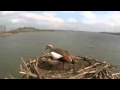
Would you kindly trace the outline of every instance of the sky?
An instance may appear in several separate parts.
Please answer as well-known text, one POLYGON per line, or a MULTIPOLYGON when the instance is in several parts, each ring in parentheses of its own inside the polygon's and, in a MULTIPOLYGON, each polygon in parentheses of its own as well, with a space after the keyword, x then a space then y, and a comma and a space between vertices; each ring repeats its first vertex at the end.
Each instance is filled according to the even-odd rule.
POLYGON ((101 32, 120 32, 120 11, 0 11, 0 25, 6 25, 7 29, 7 31, 15 29, 21 27, 34 27, 40 29, 50 29, 67 30, 84 31, 101 32))

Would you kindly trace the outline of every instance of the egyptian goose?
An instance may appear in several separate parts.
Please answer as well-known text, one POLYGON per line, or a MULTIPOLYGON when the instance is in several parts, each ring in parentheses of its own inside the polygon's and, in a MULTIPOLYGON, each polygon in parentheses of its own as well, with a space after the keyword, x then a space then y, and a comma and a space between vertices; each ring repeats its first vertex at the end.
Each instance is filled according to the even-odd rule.
POLYGON ((68 52, 68 51, 62 49, 56 48, 55 48, 51 45, 47 45, 46 47, 46 51, 48 48, 50 51, 50 53, 53 59, 58 60, 61 62, 63 62, 63 70, 64 68, 64 62, 75 64, 75 63, 72 58, 71 56, 68 52))

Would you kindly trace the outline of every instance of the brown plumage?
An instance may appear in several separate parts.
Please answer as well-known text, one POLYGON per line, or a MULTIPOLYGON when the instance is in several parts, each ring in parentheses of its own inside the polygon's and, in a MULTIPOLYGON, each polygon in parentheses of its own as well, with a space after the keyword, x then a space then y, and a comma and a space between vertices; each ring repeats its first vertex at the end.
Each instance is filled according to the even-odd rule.
MULTIPOLYGON (((50 49, 50 53, 53 58, 60 61, 61 63, 62 61, 64 65, 64 62, 75 64, 75 63, 72 58, 70 54, 69 55, 68 51, 62 49, 56 48, 55 48, 51 45, 47 45, 46 47, 46 51, 48 49, 50 49)), ((64 67, 63 66, 63 68, 64 68, 64 67)))

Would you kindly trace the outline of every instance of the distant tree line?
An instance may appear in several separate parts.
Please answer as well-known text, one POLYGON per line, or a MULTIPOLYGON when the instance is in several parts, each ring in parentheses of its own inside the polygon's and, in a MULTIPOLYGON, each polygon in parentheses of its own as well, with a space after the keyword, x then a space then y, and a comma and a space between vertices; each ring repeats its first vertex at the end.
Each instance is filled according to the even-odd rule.
POLYGON ((101 33, 114 35, 120 35, 120 32, 99 32, 101 33))
POLYGON ((19 27, 21 28, 17 28, 20 29, 36 29, 33 27, 19 27))

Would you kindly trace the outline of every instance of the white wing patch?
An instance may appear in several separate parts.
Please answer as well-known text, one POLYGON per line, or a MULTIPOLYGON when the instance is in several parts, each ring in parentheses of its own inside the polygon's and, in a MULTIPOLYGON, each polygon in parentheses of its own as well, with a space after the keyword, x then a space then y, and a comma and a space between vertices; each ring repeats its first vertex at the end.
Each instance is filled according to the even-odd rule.
POLYGON ((63 57, 63 56, 55 52, 51 52, 51 56, 55 59, 59 59, 59 58, 63 57))

